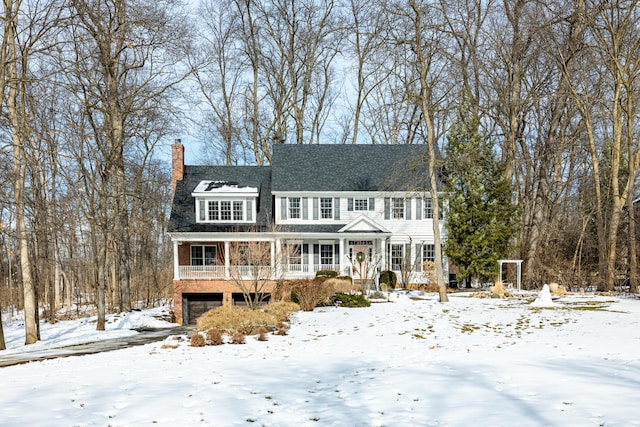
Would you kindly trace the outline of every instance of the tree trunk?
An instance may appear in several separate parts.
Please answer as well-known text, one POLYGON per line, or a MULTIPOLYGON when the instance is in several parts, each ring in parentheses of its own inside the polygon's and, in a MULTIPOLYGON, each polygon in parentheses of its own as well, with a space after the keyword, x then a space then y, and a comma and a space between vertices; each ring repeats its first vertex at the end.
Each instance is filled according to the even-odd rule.
POLYGON ((638 289, 638 271, 637 248, 636 228, 635 209, 632 197, 628 197, 628 202, 629 218, 628 216, 629 226, 629 234, 628 238, 629 252, 629 284, 631 293, 637 293, 638 289))
MULTIPOLYGON (((35 285, 33 279, 29 256, 28 239, 25 218, 25 190, 26 170, 24 146, 24 118, 19 111, 18 99, 20 91, 20 85, 17 67, 17 57, 15 35, 13 31, 13 25, 8 25, 5 31, 10 31, 8 49, 8 69, 9 89, 7 100, 7 108, 11 123, 13 150, 13 165, 14 197, 16 209, 15 228, 19 246, 19 252, 24 298, 25 334, 25 344, 35 343, 38 339, 38 317, 35 285)), ((9 12, 5 6, 5 13, 9 12)), ((10 12, 15 14, 18 10, 10 12)), ((14 15, 14 21, 18 17, 14 15)))

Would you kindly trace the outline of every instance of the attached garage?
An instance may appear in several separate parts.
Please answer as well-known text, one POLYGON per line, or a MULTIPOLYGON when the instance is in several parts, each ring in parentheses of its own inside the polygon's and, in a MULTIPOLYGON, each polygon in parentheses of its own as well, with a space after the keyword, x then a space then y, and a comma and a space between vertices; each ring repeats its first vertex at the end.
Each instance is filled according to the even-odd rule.
POLYGON ((196 324, 197 318, 206 312, 212 309, 223 305, 223 293, 184 293, 182 296, 182 306, 183 324, 187 325, 190 324, 196 324))

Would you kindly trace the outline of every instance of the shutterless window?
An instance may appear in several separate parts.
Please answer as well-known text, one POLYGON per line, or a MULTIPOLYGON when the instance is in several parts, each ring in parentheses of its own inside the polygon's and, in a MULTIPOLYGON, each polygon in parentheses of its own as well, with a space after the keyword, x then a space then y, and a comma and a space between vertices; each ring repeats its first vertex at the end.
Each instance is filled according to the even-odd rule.
POLYGON ((223 221, 231 221, 232 218, 231 213, 231 202, 229 201, 221 201, 220 204, 220 220, 223 221))
POLYGON ((218 221, 219 219, 219 202, 217 201, 209 201, 208 204, 208 219, 211 221, 218 221))
POLYGON ((288 197, 289 211, 289 218, 292 219, 300 219, 301 215, 300 197, 291 197, 289 199, 288 197))
POLYGON ((357 211, 367 211, 368 209, 368 198, 354 198, 354 210, 357 211))
POLYGON ((332 198, 320 198, 320 202, 321 218, 324 219, 332 219, 333 217, 333 212, 332 208, 333 200, 332 198))
POLYGON ((211 246, 195 245, 191 247, 191 265, 216 265, 216 246, 211 246))
POLYGON ((404 215, 405 203, 403 198, 392 198, 392 218, 395 219, 404 219, 404 215))
POLYGON ((243 202, 241 201, 234 201, 233 204, 233 217, 234 221, 242 221, 244 212, 243 206, 243 202))

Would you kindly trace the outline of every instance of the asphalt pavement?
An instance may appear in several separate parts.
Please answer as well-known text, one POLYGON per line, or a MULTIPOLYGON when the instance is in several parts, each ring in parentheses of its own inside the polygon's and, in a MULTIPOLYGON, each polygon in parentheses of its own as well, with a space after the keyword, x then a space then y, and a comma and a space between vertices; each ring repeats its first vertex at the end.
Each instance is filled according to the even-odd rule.
POLYGON ((49 348, 41 350, 29 351, 22 353, 15 353, 3 355, 0 350, 0 368, 4 367, 57 358, 92 354, 128 348, 147 344, 164 340, 167 337, 173 335, 183 335, 195 330, 194 327, 177 326, 172 328, 146 329, 140 330, 138 334, 128 337, 109 339, 86 343, 54 348, 49 348))

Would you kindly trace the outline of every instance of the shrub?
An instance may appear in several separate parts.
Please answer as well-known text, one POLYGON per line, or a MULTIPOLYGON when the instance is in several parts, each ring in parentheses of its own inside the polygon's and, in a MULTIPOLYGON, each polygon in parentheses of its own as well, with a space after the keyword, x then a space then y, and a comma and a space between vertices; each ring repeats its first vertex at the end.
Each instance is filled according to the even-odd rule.
POLYGON ((259 327, 256 331, 256 332, 258 335, 257 340, 260 341, 267 341, 268 339, 267 332, 269 331, 264 327, 259 327))
POLYGON ((499 282, 498 282, 493 286, 491 286, 489 290, 492 294, 492 295, 496 295, 500 298, 504 298, 505 296, 505 292, 503 283, 499 282))
POLYGON ((201 334, 196 332, 197 333, 192 334, 190 340, 190 345, 194 347, 201 347, 205 346, 205 339, 201 334))
POLYGON ((371 303, 364 295, 360 294, 350 294, 342 293, 338 292, 333 296, 334 302, 340 302, 342 307, 352 308, 361 307, 370 307, 371 303))
POLYGON ((348 293, 361 290, 358 285, 354 285, 351 280, 345 280, 339 277, 331 278, 326 280, 323 284, 329 285, 333 287, 334 292, 343 292, 348 293))
POLYGON ((207 331, 207 341, 209 345, 220 345, 224 344, 223 335, 218 329, 212 328, 207 331))
POLYGON ((287 320, 292 313, 300 309, 298 305, 291 303, 279 302, 266 305, 257 310, 253 310, 247 307, 237 306, 223 306, 210 310, 197 319, 197 329, 200 331, 207 331, 210 329, 216 329, 222 332, 231 335, 235 332, 239 332, 245 335, 249 335, 261 325, 269 329, 274 329, 276 324, 280 321, 287 320))
POLYGON ((272 326, 276 323, 280 321, 288 321, 293 313, 300 311, 300 307, 297 303, 291 302, 279 302, 266 305, 261 309, 266 313, 271 315, 275 318, 276 322, 265 326, 272 326))
POLYGON ((331 297, 334 293, 334 289, 332 285, 317 278, 312 280, 299 280, 294 286, 292 292, 292 300, 295 298, 303 311, 311 311, 320 304, 327 304, 331 302, 331 297))
POLYGON ((240 332, 235 332, 231 337, 231 344, 245 344, 246 341, 245 334, 244 334, 240 332))
POLYGON ((286 302, 291 302, 291 291, 293 287, 294 282, 288 281, 280 280, 276 282, 276 285, 272 293, 273 301, 286 302))
POLYGON ((284 322, 279 322, 276 326, 276 335, 280 335, 282 336, 287 335, 288 332, 290 328, 289 324, 288 324, 284 322))
POLYGON ((397 283, 397 277, 394 271, 386 270, 380 273, 380 278, 379 280, 381 284, 385 284, 392 289, 395 289, 395 287, 397 283))
POLYGON ((331 270, 318 270, 315 277, 318 278, 332 278, 337 277, 339 273, 337 271, 331 270))
POLYGON ((384 293, 380 291, 374 291, 368 295, 369 299, 387 299, 387 295, 384 293))
POLYGON ((347 281, 351 283, 353 282, 353 278, 349 276, 336 276, 335 279, 338 280, 347 281))
POLYGON ((430 284, 436 284, 437 282, 436 269, 436 265, 434 261, 426 260, 422 265, 423 271, 426 277, 430 284))

